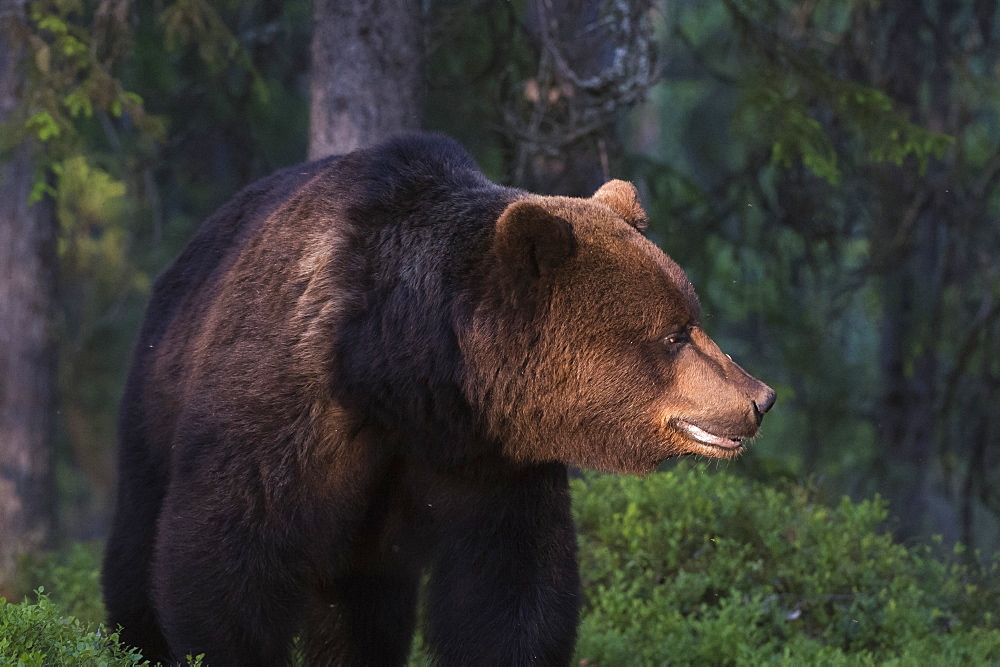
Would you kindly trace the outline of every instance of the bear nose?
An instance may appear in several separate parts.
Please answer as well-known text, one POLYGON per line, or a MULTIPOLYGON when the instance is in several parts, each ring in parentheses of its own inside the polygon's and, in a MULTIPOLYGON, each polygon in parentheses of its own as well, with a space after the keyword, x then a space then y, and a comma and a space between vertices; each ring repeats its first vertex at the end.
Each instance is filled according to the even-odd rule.
POLYGON ((765 413, 773 406, 776 400, 776 392, 772 389, 765 386, 766 392, 761 396, 752 402, 757 423, 759 425, 761 422, 765 413))

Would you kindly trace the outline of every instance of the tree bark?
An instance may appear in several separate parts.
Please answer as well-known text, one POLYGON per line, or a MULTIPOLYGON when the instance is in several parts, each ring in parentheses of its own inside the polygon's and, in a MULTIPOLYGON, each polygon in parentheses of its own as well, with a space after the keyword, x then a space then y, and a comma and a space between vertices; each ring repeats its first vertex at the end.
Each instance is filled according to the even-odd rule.
MULTIPOLYGON (((933 470, 939 463, 935 421, 940 387, 938 354, 942 328, 941 307, 945 255, 941 241, 955 225, 953 210, 935 193, 951 189, 940 165, 932 165, 926 174, 919 174, 915 164, 898 166, 884 164, 873 167, 871 181, 875 184, 877 221, 871 238, 875 262, 882 275, 877 282, 882 301, 880 355, 881 395, 877 405, 876 428, 882 448, 883 468, 887 474, 883 489, 898 520, 893 530, 901 540, 936 532, 951 541, 958 537, 953 519, 934 516, 932 497, 942 495, 933 485, 933 470)), ((945 128, 948 111, 937 107, 953 99, 945 72, 948 46, 939 42, 931 49, 920 45, 918 38, 922 14, 919 1, 905 0, 880 7, 872 24, 875 30, 887 30, 889 47, 881 63, 868 65, 872 82, 878 84, 876 71, 884 73, 883 89, 922 126, 945 128), (923 81, 930 81, 934 106, 923 108, 917 96, 923 81)), ((950 25, 951 9, 940 7, 942 25, 950 25)))
MULTIPOLYGON (((51 324, 55 279, 54 215, 49 202, 27 205, 35 172, 31 142, 27 139, 2 158, 8 160, 0 166, 0 594, 13 592, 15 569, 20 556, 46 545, 53 533, 54 515, 51 450, 55 383, 54 347, 51 324)), ((25 84, 22 47, 15 42, 21 17, 10 13, 0 18, 0 124, 7 120, 16 107, 25 84)))
POLYGON ((425 84, 423 74, 423 34, 420 3, 416 0, 359 0, 355 3, 335 0, 314 0, 313 33, 311 48, 311 108, 309 158, 315 159, 334 154, 343 154, 402 132, 418 130, 421 126, 425 84))
POLYGON ((609 3, 599 0, 528 0, 525 7, 527 33, 538 55, 537 72, 514 86, 503 114, 508 179, 518 186, 545 194, 588 196, 610 178, 612 166, 620 152, 615 129, 625 110, 642 101, 657 77, 653 46, 655 38, 648 17, 654 3, 650 0, 609 3))
MULTIPOLYGON (((529 0, 526 6, 527 26, 540 51, 552 48, 561 54, 563 64, 580 78, 597 77, 607 64, 609 45, 603 32, 593 29, 600 19, 601 0, 529 0)), ((614 146, 614 134, 610 125, 605 125, 564 147, 554 155, 540 152, 527 161, 519 180, 526 189, 543 193, 586 197, 594 193, 609 177, 609 147, 614 146)), ((571 106, 575 97, 586 93, 573 87, 557 66, 549 91, 545 85, 540 86, 546 99, 557 99, 570 93, 566 106, 571 106)), ((561 105, 553 103, 550 113, 559 125, 571 125, 570 119, 561 117, 561 105)))

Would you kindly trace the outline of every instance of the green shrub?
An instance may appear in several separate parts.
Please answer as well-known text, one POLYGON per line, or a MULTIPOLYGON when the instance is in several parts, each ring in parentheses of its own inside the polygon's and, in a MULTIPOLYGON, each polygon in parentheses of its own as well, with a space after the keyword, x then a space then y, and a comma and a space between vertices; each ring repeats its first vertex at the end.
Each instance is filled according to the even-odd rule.
MULTIPOLYGON (((149 665, 138 650, 120 644, 118 634, 103 626, 104 614, 99 578, 101 543, 73 543, 58 551, 34 556, 26 560, 22 566, 21 579, 38 584, 38 589, 19 604, 9 603, 0 597, 0 665, 71 667, 109 667, 149 665)), ((203 663, 200 657, 188 657, 187 664, 196 667, 203 663)))
MULTIPOLYGON (((589 475, 573 483, 574 509, 580 530, 580 555, 585 597, 575 664, 600 665, 725 664, 907 665, 918 664, 997 664, 1000 657, 1000 560, 987 569, 963 561, 960 551, 943 559, 929 547, 904 547, 879 530, 887 515, 879 499, 857 503, 844 499, 833 508, 816 501, 815 494, 798 485, 779 490, 719 472, 708 473, 687 462, 674 470, 643 478, 589 475)), ((138 652, 118 645, 118 638, 96 623, 103 617, 98 582, 99 545, 87 543, 30 562, 24 578, 45 586, 52 598, 39 591, 37 601, 11 605, 0 599, 0 664, 45 665, 146 665, 138 652)), ((410 665, 432 665, 418 637, 410 665)))
POLYGON ((927 664, 984 663, 1000 661, 1000 566, 988 570, 952 559, 935 558, 929 547, 906 548, 878 530, 887 513, 881 499, 854 503, 845 498, 834 509, 815 502, 808 490, 795 486, 784 492, 722 473, 707 474, 690 464, 682 464, 674 471, 638 478, 590 475, 574 483, 575 511, 581 534, 581 567, 586 592, 576 659, 590 665, 785 663, 790 664, 927 664))
POLYGON ((39 588, 36 602, 24 601, 19 604, 8 604, 5 598, 0 598, 0 665, 72 667, 85 666, 128 666, 148 664, 138 652, 119 645, 117 633, 109 633, 103 628, 66 616, 39 588))

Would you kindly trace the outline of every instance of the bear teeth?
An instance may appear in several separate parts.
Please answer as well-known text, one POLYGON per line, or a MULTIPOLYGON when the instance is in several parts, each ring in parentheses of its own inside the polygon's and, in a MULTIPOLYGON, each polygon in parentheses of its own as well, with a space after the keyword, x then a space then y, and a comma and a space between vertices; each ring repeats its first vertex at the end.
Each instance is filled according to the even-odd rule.
POLYGON ((709 432, 689 422, 678 420, 676 423, 678 427, 690 437, 696 441, 701 443, 729 449, 739 447, 743 445, 743 439, 739 438, 729 438, 716 435, 709 432))

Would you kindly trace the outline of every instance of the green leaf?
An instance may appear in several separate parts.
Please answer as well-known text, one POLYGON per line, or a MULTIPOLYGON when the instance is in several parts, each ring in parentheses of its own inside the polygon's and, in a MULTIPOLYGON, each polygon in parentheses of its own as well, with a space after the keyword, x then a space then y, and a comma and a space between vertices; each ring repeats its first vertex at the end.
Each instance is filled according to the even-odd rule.
POLYGON ((39 29, 48 31, 60 35, 65 35, 68 31, 68 25, 60 18, 51 14, 40 18, 37 22, 37 26, 39 29))
POLYGON ((61 130, 58 124, 49 112, 45 111, 40 111, 29 118, 26 122, 27 128, 39 138, 43 142, 60 136, 61 130))

